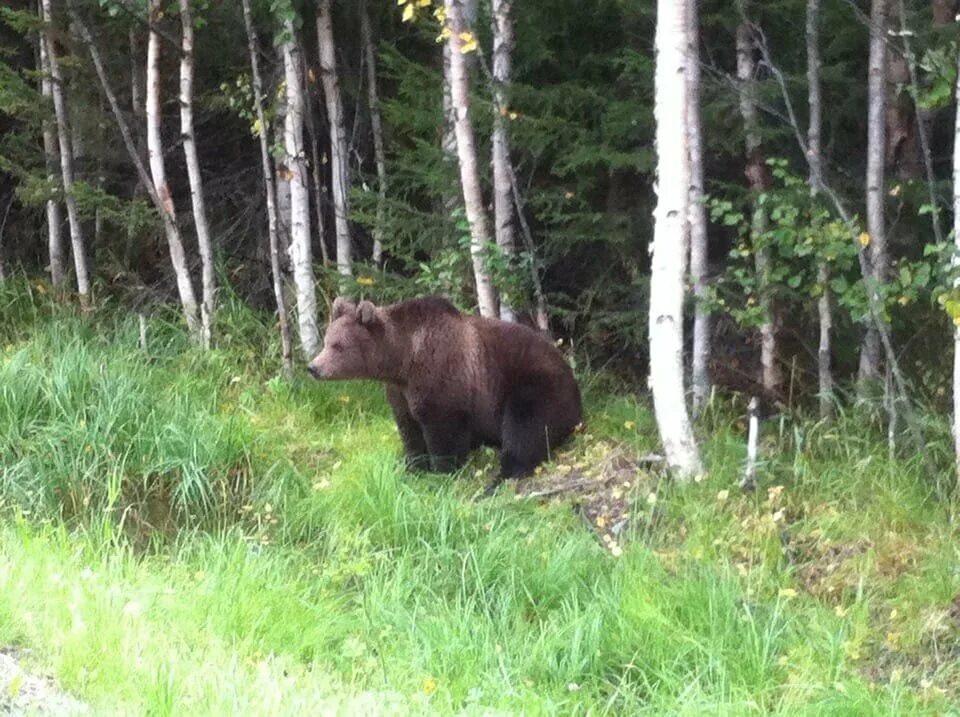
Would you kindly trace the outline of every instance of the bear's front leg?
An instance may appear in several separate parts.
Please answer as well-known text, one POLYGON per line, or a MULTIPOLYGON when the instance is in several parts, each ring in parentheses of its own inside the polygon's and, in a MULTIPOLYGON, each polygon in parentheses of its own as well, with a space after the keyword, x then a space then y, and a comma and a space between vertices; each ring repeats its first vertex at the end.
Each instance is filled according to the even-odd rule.
POLYGON ((433 471, 440 473, 449 473, 455 471, 464 465, 473 443, 472 436, 467 423, 463 419, 451 416, 445 419, 435 419, 421 424, 428 449, 433 471))
POLYGON ((408 404, 400 388, 392 384, 386 384, 386 396, 391 406, 404 448, 405 454, 405 461, 407 469, 413 471, 426 470, 430 468, 430 458, 427 444, 419 423, 410 412, 408 404))

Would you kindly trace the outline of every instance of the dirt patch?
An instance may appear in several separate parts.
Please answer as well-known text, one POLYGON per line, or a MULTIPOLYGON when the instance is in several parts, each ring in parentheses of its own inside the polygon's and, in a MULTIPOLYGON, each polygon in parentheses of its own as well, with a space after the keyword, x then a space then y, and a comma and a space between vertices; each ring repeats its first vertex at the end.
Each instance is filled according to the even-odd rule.
POLYGON ((805 536, 791 541, 788 548, 792 562, 797 563, 797 577, 806 592, 829 603, 838 604, 856 592, 857 586, 862 577, 860 558, 868 551, 872 544, 868 539, 864 538, 851 542, 827 542, 816 536, 805 536))
POLYGON ((73 698, 58 687, 52 680, 29 672, 23 669, 20 658, 24 653, 13 650, 0 648, 0 715, 11 715, 16 716, 37 715, 61 717, 90 714, 89 707, 73 698))
POLYGON ((657 479, 649 469, 663 460, 659 456, 651 455, 641 456, 632 454, 625 447, 598 442, 581 455, 562 455, 552 467, 538 471, 534 476, 519 482, 517 488, 517 498, 572 502, 575 508, 590 526, 607 549, 618 555, 633 511, 632 506, 637 499, 655 503, 657 479))

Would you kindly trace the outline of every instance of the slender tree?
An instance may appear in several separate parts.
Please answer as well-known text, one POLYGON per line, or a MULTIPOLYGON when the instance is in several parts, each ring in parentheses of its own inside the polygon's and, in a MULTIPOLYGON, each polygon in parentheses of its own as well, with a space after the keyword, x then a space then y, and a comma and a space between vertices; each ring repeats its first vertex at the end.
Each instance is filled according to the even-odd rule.
POLYGON ((359 9, 361 28, 361 40, 363 47, 367 78, 367 94, 374 147, 374 153, 378 182, 378 198, 373 236, 374 241, 372 258, 374 263, 379 266, 382 260, 385 214, 387 190, 386 158, 384 142, 383 128, 377 82, 377 66, 367 0, 359 0, 359 9))
POLYGON ((688 231, 687 213, 690 190, 690 167, 689 136, 686 126, 688 51, 687 29, 690 23, 686 0, 657 0, 655 91, 655 104, 657 168, 657 205, 655 211, 651 274, 649 326, 650 356, 650 378, 656 418, 667 461, 678 479, 685 480, 703 472, 686 405, 683 365, 683 307, 688 231))
MULTIPOLYGON (((745 173, 750 187, 753 203, 751 230, 759 299, 763 317, 759 328, 761 343, 761 384, 768 395, 778 395, 782 380, 782 373, 777 362, 777 319, 770 287, 772 264, 770 248, 763 243, 763 234, 767 231, 768 223, 766 212, 758 199, 761 194, 769 190, 770 180, 761 138, 757 113, 755 45, 752 25, 743 17, 736 30, 737 73, 740 110, 744 126, 746 157, 745 173)), ((742 0, 739 4, 742 13, 742 0)))
MULTIPOLYGON (((955 271, 960 264, 960 109, 956 114, 954 133, 953 164, 953 186, 954 238, 955 248, 953 262, 955 271)), ((953 409, 953 433, 955 452, 955 464, 958 477, 960 479, 960 322, 954 319, 953 409)), ((958 67, 956 93, 956 97, 960 99, 960 55, 958 55, 957 63, 958 67)), ((955 291, 960 285, 960 280, 955 280, 954 285, 955 291)))
MULTIPOLYGON (((441 138, 441 148, 446 159, 453 168, 459 165, 457 152, 456 117, 451 88, 452 84, 451 43, 445 41, 442 45, 442 68, 443 74, 442 97, 442 110, 443 122, 441 138)), ((478 0, 461 0, 460 11, 462 24, 467 27, 474 27, 476 23, 478 4, 478 0)), ((461 193, 452 189, 443 199, 444 212, 449 216, 462 201, 461 193)), ((471 53, 463 57, 468 73, 473 69, 475 54, 471 53)))
MULTIPOLYGON (((819 44, 820 0, 807 0, 806 19, 806 38, 809 122, 807 136, 807 154, 809 170, 809 185, 811 196, 815 199, 821 191, 823 180, 822 153, 821 144, 822 122, 821 63, 819 44)), ((821 292, 817 302, 819 330, 818 363, 819 409, 821 418, 827 418, 832 414, 834 383, 831 365, 832 314, 829 264, 822 258, 818 264, 818 284, 821 292)))
POLYGON ((256 32, 252 19, 251 0, 242 0, 242 4, 248 47, 254 95, 254 107, 257 123, 266 202, 270 261, 273 287, 277 310, 281 341, 283 372, 289 377, 293 375, 292 343, 281 272, 276 197, 269 143, 270 132, 264 110, 264 94, 259 62, 259 50, 256 32))
POLYGON ((470 114, 469 79, 464 56, 469 47, 465 48, 464 37, 473 37, 470 29, 464 22, 462 0, 445 0, 446 19, 450 32, 450 90, 455 116, 456 145, 465 210, 471 233, 471 252, 480 314, 485 317, 498 317, 496 292, 490 274, 485 265, 485 251, 491 238, 480 185, 473 127, 470 114))
POLYGON ((66 102, 63 77, 61 72, 53 38, 52 11, 52 0, 40 0, 45 30, 44 35, 47 63, 50 75, 50 87, 55 111, 61 173, 64 192, 64 201, 67 211, 78 293, 81 305, 88 308, 91 300, 89 275, 83 229, 74 193, 74 160, 69 122, 69 115, 66 102))
MULTIPOLYGON (((512 10, 512 0, 492 0, 493 60, 492 74, 494 101, 494 112, 492 144, 494 227, 496 243, 505 257, 512 258, 516 252, 515 244, 512 187, 512 169, 508 126, 509 108, 508 91, 511 78, 511 57, 514 41, 512 10)), ((516 321, 513 304, 517 300, 510 301, 507 296, 501 295, 500 318, 507 321, 516 321)))
POLYGON ((162 0, 149 0, 150 27, 147 52, 146 92, 147 149, 153 185, 160 200, 162 211, 168 218, 164 223, 170 255, 185 319, 192 337, 198 343, 202 342, 202 328, 200 313, 178 224, 174 201, 167 182, 161 129, 162 125, 160 58, 162 40, 157 27, 162 11, 162 0))
POLYGON ((320 74, 326 103, 327 117, 330 130, 331 180, 337 242, 337 266, 341 275, 348 276, 352 274, 351 238, 349 224, 349 193, 350 179, 346 130, 336 65, 336 51, 332 19, 331 0, 318 0, 315 22, 318 45, 320 74))
POLYGON ((703 145, 700 100, 700 83, 701 77, 699 43, 698 0, 687 0, 687 38, 688 42, 687 89, 687 126, 690 157, 690 190, 689 213, 690 235, 690 273, 693 286, 694 308, 693 342, 691 380, 692 384, 692 406, 694 416, 700 415, 709 394, 711 382, 709 368, 711 352, 711 315, 706 305, 708 244, 706 206, 704 192, 703 145))
POLYGON ((290 202, 290 249, 297 300, 297 315, 301 348, 306 357, 311 358, 317 353, 320 343, 316 312, 315 278, 313 273, 307 172, 303 146, 304 102, 302 60, 292 18, 288 16, 284 21, 283 55, 286 96, 286 110, 284 120, 284 140, 286 168, 289 174, 290 202))
POLYGON ((193 117, 194 44, 194 29, 189 0, 179 0, 180 16, 182 32, 180 71, 180 110, 182 142, 190 188, 195 230, 197 235, 202 274, 201 329, 201 340, 204 347, 209 348, 211 343, 215 310, 215 298, 216 284, 213 260, 213 251, 206 211, 202 178, 196 144, 193 117))
MULTIPOLYGON (((321 250, 321 257, 324 268, 329 264, 329 258, 326 239, 326 226, 324 208, 326 200, 326 188, 323 182, 319 132, 316 125, 313 111, 305 111, 304 115, 307 134, 310 146, 311 158, 311 171, 312 177, 311 188, 313 193, 316 221, 315 235, 321 250)), ((310 76, 308 72, 308 80, 310 76)))
MULTIPOLYGON (((889 269, 884 212, 885 166, 886 61, 886 26, 887 0, 871 0, 868 88, 867 159, 866 180, 866 209, 868 252, 868 276, 864 277, 875 304, 879 302, 879 286, 885 282, 889 269)), ((880 336, 877 328, 871 324, 866 330, 860 353, 859 378, 862 388, 867 381, 877 382, 881 376, 881 355, 880 336)))
MULTIPOLYGON (((45 203, 48 240, 48 254, 51 283, 56 291, 62 291, 64 282, 64 248, 62 234, 62 220, 61 205, 55 196, 50 196, 45 203)), ((55 124, 50 118, 45 116, 43 122, 43 144, 48 183, 52 186, 57 182, 58 148, 55 124)), ((52 94, 49 63, 47 55, 47 44, 45 35, 42 31, 39 40, 39 54, 41 77, 41 93, 44 98, 48 98, 48 103, 52 102, 52 94)))

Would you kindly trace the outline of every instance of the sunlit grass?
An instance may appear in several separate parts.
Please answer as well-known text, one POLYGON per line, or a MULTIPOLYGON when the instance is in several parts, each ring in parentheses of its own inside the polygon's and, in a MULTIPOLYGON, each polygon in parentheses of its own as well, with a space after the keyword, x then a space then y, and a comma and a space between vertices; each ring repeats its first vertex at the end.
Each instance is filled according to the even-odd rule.
MULTIPOLYGON (((280 381, 266 321, 229 301, 220 322, 224 343, 208 355, 188 348, 175 322, 152 320, 147 353, 139 350, 136 320, 122 315, 76 316, 48 305, 44 294, 23 288, 0 291, 0 539, 0 644, 30 648, 28 661, 105 714, 763 714, 938 714, 960 697, 960 615, 950 612, 960 590, 960 542, 921 459, 890 456, 883 438, 847 414, 833 424, 765 424, 761 488, 750 495, 737 490, 744 435, 735 409, 719 405, 704 418, 709 478, 683 487, 660 483, 655 501, 638 501, 632 538, 615 558, 569 505, 515 499, 509 486, 492 499, 476 499, 494 462, 480 453, 459 478, 404 473, 398 438, 377 386, 280 381)), ((645 452, 657 447, 654 424, 641 401, 588 390, 588 425, 574 452, 602 438, 645 452)))

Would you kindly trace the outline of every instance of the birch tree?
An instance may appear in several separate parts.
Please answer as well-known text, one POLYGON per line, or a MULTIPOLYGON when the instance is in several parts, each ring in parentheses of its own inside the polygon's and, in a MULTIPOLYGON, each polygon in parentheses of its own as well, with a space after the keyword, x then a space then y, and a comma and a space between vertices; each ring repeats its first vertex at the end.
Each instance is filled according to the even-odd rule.
POLYGON ((372 258, 375 265, 379 266, 382 260, 383 240, 387 186, 386 161, 382 121, 377 83, 377 67, 368 8, 366 0, 360 0, 359 9, 361 28, 361 36, 367 75, 367 94, 374 148, 374 153, 378 182, 378 197, 373 235, 374 240, 372 258))
MULTIPOLYGON (((955 246, 953 262, 955 271, 960 263, 960 110, 956 114, 955 124, 953 156, 953 185, 954 239, 955 246)), ((954 318, 954 355, 953 378, 953 433, 955 452, 955 464, 958 477, 960 479, 960 323, 954 318)), ((958 68, 956 92, 956 97, 960 99, 960 55, 957 56, 958 68)), ((954 291, 960 286, 960 280, 954 280, 954 291)))
POLYGON ((346 129, 336 66, 335 47, 331 7, 331 0, 318 0, 316 16, 316 29, 318 45, 320 74, 323 87, 330 133, 331 175, 332 193, 335 218, 337 268, 341 275, 348 276, 352 275, 351 239, 349 225, 349 189, 350 181, 346 129))
POLYGON ((447 24, 450 32, 448 42, 450 46, 450 84, 451 100, 455 115, 456 146, 465 211, 471 232, 471 254, 479 308, 482 317, 498 317, 496 292, 490 274, 485 265, 485 253, 491 237, 480 185, 473 126, 470 115, 469 79, 464 55, 472 49, 465 43, 464 38, 475 39, 464 20, 461 0, 444 0, 447 24))
POLYGON ((306 357, 311 358, 317 354, 320 343, 316 314, 315 281, 312 264, 312 252, 310 232, 310 212, 303 141, 304 119, 304 102, 302 60, 296 37, 291 10, 284 20, 283 52, 286 107, 284 121, 284 137, 285 161, 290 178, 290 250, 297 301, 297 315, 301 348, 306 357))
POLYGON ((46 46, 46 57, 50 78, 49 84, 55 112, 61 175, 64 193, 64 201, 67 211, 78 294, 81 305, 86 308, 91 304, 90 284, 83 230, 74 193, 74 171, 69 118, 64 89, 64 82, 53 40, 52 15, 52 0, 41 0, 41 7, 44 25, 44 42, 46 46))
POLYGON ((259 64, 259 50, 256 32, 252 20, 251 0, 242 0, 243 11, 254 94, 254 109, 257 122, 261 161, 266 201, 270 261, 273 288, 276 304, 281 340, 283 372, 289 377, 293 375, 292 349, 291 336, 282 279, 278 230, 276 194, 270 153, 269 140, 270 134, 264 110, 264 97, 263 84, 259 64))
MULTIPOLYGON (((887 0, 871 0, 868 84, 867 163, 866 174, 866 209, 867 231, 864 241, 868 242, 868 275, 864 279, 875 303, 879 302, 879 286, 885 282, 889 271, 884 210, 885 167, 886 59, 886 26, 887 0)), ((877 328, 871 324, 866 330, 860 352, 859 375, 861 390, 867 381, 879 381, 881 374, 881 355, 880 336, 877 328)))
POLYGON ((700 81, 701 77, 699 43, 698 0, 687 0, 687 32, 688 52, 686 108, 690 163, 690 191, 689 206, 690 244, 690 273, 693 286, 694 304, 693 344, 691 377, 693 415, 697 416, 702 411, 710 391, 711 319, 706 303, 708 286, 706 282, 708 251, 707 221, 704 188, 702 123, 700 104, 700 81))
MULTIPOLYGON (((782 373, 777 362, 776 316, 770 289, 771 255, 769 247, 765 246, 763 236, 768 227, 766 212, 759 200, 759 196, 769 189, 770 179, 760 135, 756 99, 756 87, 753 30, 745 16, 738 25, 736 31, 737 73, 740 112, 743 119, 746 155, 745 174, 749 184, 754 205, 751 220, 751 232, 759 298, 763 318, 759 328, 761 344, 761 384, 768 395, 777 395, 782 383, 782 373)), ((742 1, 739 6, 742 12, 742 1)))
MULTIPOLYGON (((62 233, 62 220, 61 205, 55 196, 50 196, 45 203, 48 243, 48 254, 51 283, 56 291, 62 291, 64 283, 64 249, 62 233)), ((58 149, 57 145, 58 141, 54 122, 45 115, 42 130, 45 162, 48 183, 52 186, 57 182, 58 149)), ((45 32, 41 32, 39 39, 39 54, 41 77, 41 94, 47 101, 47 108, 52 102, 52 90, 45 32)))
MULTIPOLYGON (((515 244, 512 187, 512 169, 507 121, 509 116, 508 93, 511 71, 511 55, 514 41, 512 13, 512 0, 492 0, 493 60, 492 76, 493 80, 494 115, 492 142, 493 194, 495 240, 504 257, 511 258, 516 254, 515 244)), ((513 302, 502 294, 500 305, 500 319, 508 321, 516 321, 513 302)))
POLYGON ((201 320, 201 343, 206 348, 210 348, 215 308, 215 279, 212 244, 206 212, 203 187, 193 122, 194 30, 189 0, 179 0, 180 17, 182 29, 180 68, 180 112, 182 141, 190 189, 194 223, 201 262, 201 273, 202 299, 200 308, 201 320))
POLYGON ((687 29, 690 23, 686 0, 657 0, 655 102, 657 170, 657 203, 655 212, 651 270, 649 328, 650 378, 657 424, 668 464, 679 480, 690 479, 703 471, 686 407, 683 365, 683 307, 688 231, 687 215, 690 190, 690 166, 689 137, 686 126, 688 51, 687 29))
MULTIPOLYGON (((442 107, 443 123, 441 139, 441 147, 444 154, 451 166, 459 166, 459 161, 457 153, 456 116, 451 90, 452 80, 452 54, 450 42, 444 42, 442 52, 443 85, 442 90, 442 107)), ((462 24, 467 27, 473 27, 476 23, 478 0, 461 0, 460 7, 462 24)), ((460 193, 452 190, 444 199, 444 208, 449 216, 461 201, 460 193)), ((470 53, 464 57, 468 75, 472 68, 474 55, 470 53)))
POLYGON ((176 209, 166 176, 162 135, 161 80, 160 71, 161 37, 157 27, 162 10, 162 0, 149 0, 150 31, 148 37, 146 83, 146 97, 147 149, 153 186, 160 201, 161 209, 166 218, 164 224, 167 241, 180 299, 189 331, 194 341, 202 343, 202 323, 188 264, 177 221, 176 209))
MULTIPOLYGON (((807 155, 809 170, 809 184, 811 196, 816 199, 821 190, 823 178, 821 140, 822 124, 822 99, 820 73, 821 67, 819 44, 820 0, 807 0, 806 17, 806 38, 809 122, 807 136, 807 155)), ((819 409, 821 418, 827 418, 832 414, 834 385, 831 364, 832 315, 829 265, 822 258, 818 265, 818 284, 821 292, 817 302, 819 330, 818 366, 819 409)))

